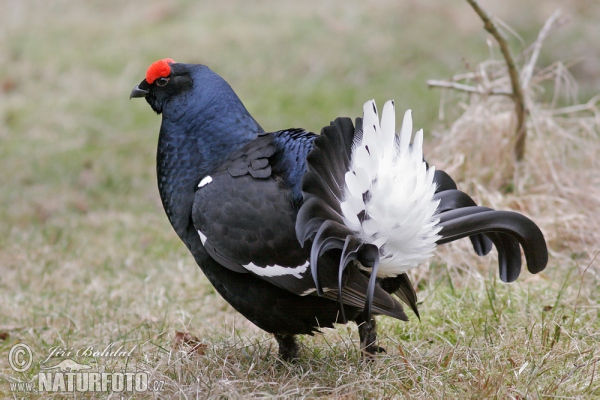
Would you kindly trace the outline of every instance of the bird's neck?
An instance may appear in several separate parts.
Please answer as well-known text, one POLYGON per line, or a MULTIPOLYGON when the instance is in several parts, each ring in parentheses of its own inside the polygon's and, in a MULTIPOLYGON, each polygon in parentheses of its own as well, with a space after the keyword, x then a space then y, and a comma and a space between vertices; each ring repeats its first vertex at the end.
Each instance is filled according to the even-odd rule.
POLYGON ((255 138, 262 129, 250 115, 234 93, 235 98, 224 98, 195 107, 177 108, 178 112, 164 113, 159 137, 157 155, 157 174, 159 191, 164 208, 174 229, 182 239, 188 234, 191 222, 191 213, 195 191, 201 179, 215 170, 233 153, 255 138))

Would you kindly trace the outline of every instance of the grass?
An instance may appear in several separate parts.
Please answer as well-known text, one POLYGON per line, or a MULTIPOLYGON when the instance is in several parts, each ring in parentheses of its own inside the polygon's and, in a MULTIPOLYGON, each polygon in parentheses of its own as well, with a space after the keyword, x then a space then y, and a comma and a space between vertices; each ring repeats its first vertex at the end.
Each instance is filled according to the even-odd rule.
MULTIPOLYGON (((140 2, 95 1, 13 2, 0 17, 0 169, 3 173, 0 188, 0 332, 9 336, 0 342, 0 392, 5 397, 22 397, 10 391, 9 382, 32 379, 52 347, 103 348, 113 342, 133 351, 131 359, 76 357, 98 371, 143 370, 165 385, 156 397, 184 397, 467 398, 594 398, 600 394, 597 366, 600 335, 599 260, 591 261, 599 249, 598 160, 598 123, 590 113, 550 116, 551 87, 541 82, 530 95, 537 103, 524 178, 512 193, 504 193, 502 133, 506 127, 506 104, 446 94, 445 121, 437 120, 440 91, 426 89, 426 79, 451 77, 491 57, 481 23, 466 3, 430 1, 324 2, 310 6, 269 1, 231 2, 140 2), (526 273, 514 285, 498 283, 494 256, 478 259, 463 242, 442 247, 430 265, 415 272, 422 318, 403 323, 381 318, 379 343, 389 351, 370 364, 361 363, 355 326, 342 326, 302 340, 302 358, 293 365, 277 361, 275 341, 234 312, 213 290, 170 227, 159 202, 154 175, 154 157, 159 120, 143 101, 128 101, 129 92, 153 60, 164 57, 207 64, 224 76, 267 130, 295 126, 316 130, 338 115, 358 116, 364 100, 395 98, 398 109, 414 108, 415 124, 429 132, 427 158, 460 179, 459 186, 485 205, 524 212, 539 223, 549 241, 551 257, 548 269, 535 277, 526 273), (19 341, 30 345, 34 353, 34 368, 22 374, 10 369, 7 359, 10 348, 19 341), (171 348, 177 331, 189 332, 207 346, 201 354, 171 348)), ((578 99, 584 102, 600 91, 600 67, 596 55, 600 7, 586 1, 510 2, 484 5, 511 25, 528 45, 559 2, 572 21, 546 40, 538 66, 585 56, 571 71, 579 85, 578 99)), ((510 44, 517 53, 524 46, 513 36, 510 44)))

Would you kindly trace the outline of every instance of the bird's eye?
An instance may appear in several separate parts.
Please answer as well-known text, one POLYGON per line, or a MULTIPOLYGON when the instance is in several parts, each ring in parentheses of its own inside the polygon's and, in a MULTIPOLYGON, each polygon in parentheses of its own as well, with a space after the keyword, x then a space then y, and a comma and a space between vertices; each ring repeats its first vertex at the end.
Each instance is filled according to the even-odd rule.
POLYGON ((157 85, 163 87, 161 86, 165 86, 169 81, 169 78, 161 77, 157 79, 156 82, 157 85))

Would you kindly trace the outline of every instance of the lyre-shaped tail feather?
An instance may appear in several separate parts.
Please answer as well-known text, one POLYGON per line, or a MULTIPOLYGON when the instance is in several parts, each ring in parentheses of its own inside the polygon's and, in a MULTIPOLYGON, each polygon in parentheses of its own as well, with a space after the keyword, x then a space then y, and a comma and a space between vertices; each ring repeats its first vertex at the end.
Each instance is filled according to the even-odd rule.
POLYGON ((492 241, 498 250, 499 258, 499 270, 500 278, 505 282, 512 282, 519 276, 521 268, 521 260, 519 244, 523 249, 528 269, 532 273, 537 273, 545 269, 548 259, 547 246, 542 232, 536 224, 528 218, 515 212, 503 211, 498 211, 485 207, 471 206, 457 209, 440 214, 441 238, 437 244, 442 244, 475 234, 485 233, 492 241))
POLYGON ((469 236, 475 251, 478 255, 486 255, 494 244, 498 252, 499 274, 501 280, 508 283, 517 279, 521 270, 521 244, 525 253, 529 271, 533 273, 539 272, 544 269, 548 258, 546 245, 543 235, 535 223, 522 215, 512 212, 502 212, 483 207, 477 207, 476 203, 466 194, 458 190, 454 181, 445 172, 437 170, 435 179, 438 184, 435 198, 441 201, 437 210, 441 219, 439 225, 443 227, 438 245, 469 236), (485 211, 486 215, 474 216, 485 211))
POLYGON ((405 273, 429 258, 436 246, 468 236, 477 255, 486 255, 494 245, 498 249, 500 278, 509 283, 517 278, 521 269, 521 246, 524 251, 529 271, 536 273, 545 268, 548 256, 545 240, 539 228, 529 219, 517 213, 498 211, 478 206, 468 195, 458 190, 452 178, 444 172, 430 168, 423 159, 422 147, 423 139, 422 131, 417 132, 411 145, 412 123, 410 111, 405 114, 399 137, 395 135, 394 102, 386 103, 380 120, 373 101, 364 104, 363 119, 357 119, 355 128, 349 118, 339 118, 323 129, 321 134, 314 142, 314 148, 307 158, 307 170, 302 183, 304 202, 298 214, 295 232, 300 243, 312 242, 310 258, 311 271, 318 294, 331 298, 332 292, 325 293, 319 281, 319 268, 337 268, 338 278, 337 296, 339 301, 350 299, 356 304, 358 286, 364 289, 365 313, 369 319, 374 298, 378 308, 385 314, 401 319, 406 318, 400 306, 382 306, 387 300, 380 293, 394 292, 417 313, 416 296, 405 273), (353 294, 348 293, 348 266, 353 262, 369 276, 368 286, 363 283, 355 287, 353 294), (327 263, 321 262, 323 255, 333 250, 339 254, 339 265, 332 266, 330 257, 327 263))

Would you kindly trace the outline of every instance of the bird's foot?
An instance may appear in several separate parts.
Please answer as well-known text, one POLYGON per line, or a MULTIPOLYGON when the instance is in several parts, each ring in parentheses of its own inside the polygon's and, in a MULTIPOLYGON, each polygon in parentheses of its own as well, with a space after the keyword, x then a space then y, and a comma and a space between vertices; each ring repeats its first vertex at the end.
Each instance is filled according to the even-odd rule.
POLYGON ((377 345, 377 340, 376 323, 374 318, 371 318, 370 321, 366 321, 360 316, 354 321, 357 323, 359 332, 362 357, 363 360, 369 361, 374 359, 378 353, 386 353, 385 349, 377 345))
POLYGON ((299 352, 299 346, 296 340, 294 335, 274 334, 279 346, 279 355, 281 359, 287 362, 291 362, 298 358, 299 352))
POLYGON ((361 348, 361 359, 364 361, 371 361, 375 360, 377 355, 380 353, 386 353, 386 350, 382 347, 372 344, 365 347, 361 348))

